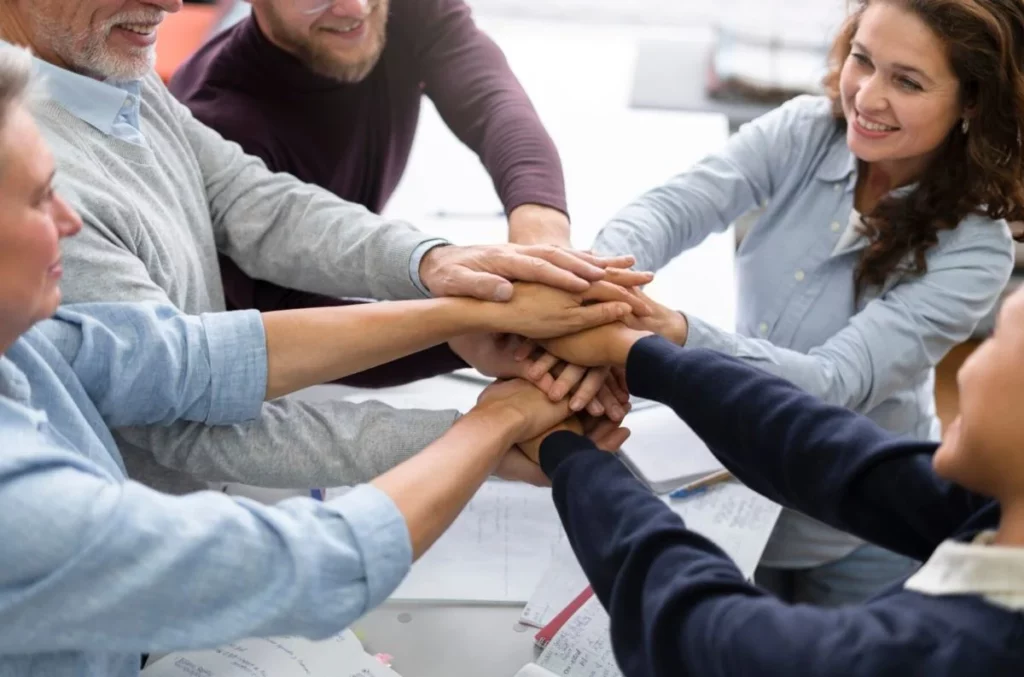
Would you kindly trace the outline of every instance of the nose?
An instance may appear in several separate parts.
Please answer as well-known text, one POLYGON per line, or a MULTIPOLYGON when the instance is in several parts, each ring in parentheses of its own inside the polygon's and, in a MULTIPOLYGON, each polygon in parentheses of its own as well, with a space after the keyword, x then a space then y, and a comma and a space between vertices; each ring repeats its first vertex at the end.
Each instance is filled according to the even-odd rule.
POLYGON ((878 72, 866 75, 858 82, 858 90, 855 97, 856 106, 860 110, 864 112, 874 111, 875 112, 883 110, 887 108, 887 101, 885 87, 878 72))
POLYGON ((53 208, 53 219, 61 239, 74 236, 82 229, 82 222, 80 217, 75 210, 66 203, 63 198, 58 195, 54 197, 53 208))
POLYGON ((143 0, 143 4, 155 7, 167 13, 178 13, 183 7, 183 0, 143 0))
POLYGON ((369 0, 337 0, 332 3, 331 10, 334 15, 341 17, 361 17, 365 15, 368 8, 369 0))

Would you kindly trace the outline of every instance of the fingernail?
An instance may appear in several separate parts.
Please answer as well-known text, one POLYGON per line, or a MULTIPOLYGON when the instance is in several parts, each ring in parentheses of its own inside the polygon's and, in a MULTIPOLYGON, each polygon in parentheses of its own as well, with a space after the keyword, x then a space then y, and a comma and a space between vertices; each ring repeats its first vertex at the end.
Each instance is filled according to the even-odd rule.
POLYGON ((575 412, 582 410, 586 405, 582 400, 578 399, 573 399, 570 403, 570 409, 575 412))
POLYGON ((611 409, 611 416, 615 421, 620 421, 625 417, 625 413, 621 407, 617 406, 613 406, 611 409))
POLYGON ((512 299, 513 293, 513 288, 509 283, 498 287, 495 291, 493 298, 495 302, 506 302, 512 299))
POLYGON ((566 394, 566 390, 563 386, 559 386, 554 388, 549 392, 549 396, 554 400, 558 401, 564 398, 566 394))

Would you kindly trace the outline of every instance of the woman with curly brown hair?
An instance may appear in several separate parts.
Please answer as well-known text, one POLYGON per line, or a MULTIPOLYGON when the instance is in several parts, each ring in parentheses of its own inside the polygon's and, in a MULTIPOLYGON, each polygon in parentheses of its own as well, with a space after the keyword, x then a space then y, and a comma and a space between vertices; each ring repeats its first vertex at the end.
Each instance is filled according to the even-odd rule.
MULTIPOLYGON (((682 345, 718 350, 787 379, 824 400, 863 413, 889 431, 921 440, 938 441, 941 431, 934 400, 934 367, 952 347, 966 339, 996 302, 1012 270, 1012 240, 1006 221, 1024 217, 1024 170, 1019 123, 1024 117, 1024 5, 1018 0, 864 0, 855 7, 833 44, 825 97, 799 97, 743 127, 722 150, 627 206, 600 232, 594 250, 634 254, 641 269, 654 271, 756 206, 764 209, 738 249, 739 311, 736 333, 722 331, 691 315, 662 308, 643 325, 682 345)), ((789 510, 783 512, 758 571, 757 581, 788 600, 835 606, 864 599, 917 566, 914 562, 789 510)))

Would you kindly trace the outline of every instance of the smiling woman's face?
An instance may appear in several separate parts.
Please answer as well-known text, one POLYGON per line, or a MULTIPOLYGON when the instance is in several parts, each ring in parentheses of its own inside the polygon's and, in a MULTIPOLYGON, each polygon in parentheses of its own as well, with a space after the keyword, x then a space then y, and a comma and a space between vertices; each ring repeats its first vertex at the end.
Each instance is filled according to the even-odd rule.
POLYGON ((54 165, 53 158, 28 110, 22 104, 16 104, 8 113, 0 133, 0 318, 5 334, 17 335, 26 331, 35 323, 51 316, 60 304, 60 240, 79 232, 81 220, 52 189, 54 165))
POLYGON ((847 122, 847 143, 854 155, 862 161, 886 166, 894 174, 912 177, 922 170, 931 156, 940 146, 963 114, 958 81, 954 74, 944 45, 938 36, 917 16, 884 1, 875 1, 865 9, 852 42, 852 49, 842 68, 839 87, 843 112, 847 122))

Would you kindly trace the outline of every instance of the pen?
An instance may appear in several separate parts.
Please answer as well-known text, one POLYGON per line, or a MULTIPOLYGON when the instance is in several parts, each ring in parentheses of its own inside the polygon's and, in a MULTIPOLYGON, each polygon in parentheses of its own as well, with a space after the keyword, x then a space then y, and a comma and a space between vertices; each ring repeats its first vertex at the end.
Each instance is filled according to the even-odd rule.
POLYGON ((733 479, 732 474, 726 470, 722 470, 690 483, 670 493, 669 498, 675 500, 687 498, 697 495, 706 491, 711 486, 733 479))

